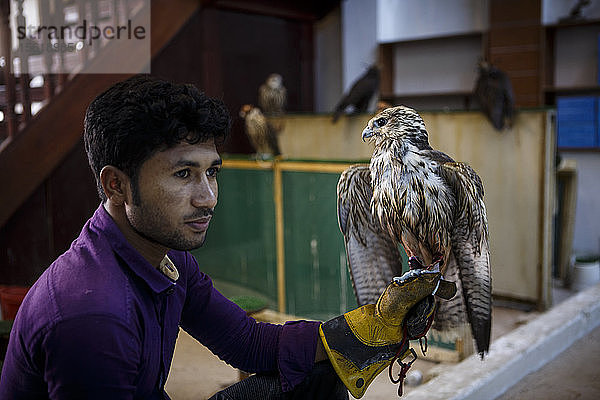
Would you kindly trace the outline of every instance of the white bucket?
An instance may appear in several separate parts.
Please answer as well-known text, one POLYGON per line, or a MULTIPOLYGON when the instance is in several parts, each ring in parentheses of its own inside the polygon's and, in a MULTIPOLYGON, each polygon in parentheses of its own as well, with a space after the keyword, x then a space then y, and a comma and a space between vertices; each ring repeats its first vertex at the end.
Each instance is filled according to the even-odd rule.
POLYGON ((596 257, 576 257, 573 268, 572 289, 576 291, 579 291, 596 284, 600 281, 600 260, 596 257))

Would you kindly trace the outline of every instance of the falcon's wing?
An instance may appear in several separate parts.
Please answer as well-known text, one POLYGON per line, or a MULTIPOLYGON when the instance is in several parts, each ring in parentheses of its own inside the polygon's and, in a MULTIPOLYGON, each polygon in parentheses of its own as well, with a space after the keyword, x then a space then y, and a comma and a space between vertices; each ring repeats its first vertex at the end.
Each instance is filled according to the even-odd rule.
POLYGON ((248 137, 252 145, 257 153, 265 153, 269 152, 267 141, 269 130, 268 124, 266 119, 262 113, 256 109, 252 109, 247 115, 245 121, 248 137))
POLYGON ((491 280, 487 220, 485 207, 483 199, 483 185, 475 171, 466 164, 449 162, 442 165, 441 173, 445 180, 452 188, 457 199, 457 207, 454 226, 452 233, 452 252, 457 264, 459 277, 461 281, 468 319, 477 345, 477 350, 481 355, 489 349, 491 322, 491 280))
POLYGON ((503 73, 503 97, 503 116, 507 121, 509 127, 512 126, 515 110, 515 105, 514 94, 511 82, 509 76, 503 73))
POLYGON ((270 109, 269 89, 267 85, 266 84, 262 84, 259 88, 258 101, 258 105, 263 111, 268 113, 270 109))
POLYGON ((344 236, 350 273, 358 304, 362 305, 376 302, 381 293, 393 278, 402 274, 402 261, 398 247, 387 233, 381 229, 378 221, 372 216, 370 204, 372 193, 370 181, 370 172, 367 166, 354 165, 345 170, 341 175, 337 186, 338 210, 338 220, 340 228, 344 236))
POLYGON ((502 130, 505 125, 506 119, 511 122, 514 112, 514 96, 510 79, 507 74, 495 67, 491 67, 487 69, 480 69, 479 75, 474 92, 477 99, 483 112, 497 130, 502 130))
POLYGON ((278 141, 278 137, 276 132, 274 128, 267 121, 267 132, 266 141, 267 141, 270 152, 273 156, 277 156, 281 154, 278 141))

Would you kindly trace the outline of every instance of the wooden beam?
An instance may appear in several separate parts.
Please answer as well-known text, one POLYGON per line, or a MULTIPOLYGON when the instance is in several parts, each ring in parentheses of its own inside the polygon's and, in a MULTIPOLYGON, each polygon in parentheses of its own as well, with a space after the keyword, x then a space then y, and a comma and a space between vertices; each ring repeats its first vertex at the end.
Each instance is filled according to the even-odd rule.
POLYGON ((286 312, 286 298, 285 275, 285 253, 284 230, 284 222, 283 218, 284 214, 282 172, 276 159, 273 163, 273 181, 275 214, 276 230, 276 255, 277 277, 278 311, 284 313, 286 312))
POLYGON ((543 105, 543 71, 544 49, 542 41, 543 31, 541 23, 541 0, 532 0, 524 2, 519 0, 490 0, 490 12, 489 31, 487 37, 487 60, 508 74, 511 80, 515 96, 515 103, 517 107, 535 107, 543 105))

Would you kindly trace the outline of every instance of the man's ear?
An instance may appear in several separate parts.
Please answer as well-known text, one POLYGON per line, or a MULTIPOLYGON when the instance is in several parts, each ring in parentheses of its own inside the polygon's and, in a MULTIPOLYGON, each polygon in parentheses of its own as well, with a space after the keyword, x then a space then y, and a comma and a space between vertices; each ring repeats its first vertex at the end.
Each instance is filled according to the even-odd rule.
POLYGON ((130 184, 129 177, 121 170, 108 164, 107 166, 103 167, 100 173, 100 178, 104 192, 109 202, 116 206, 121 206, 125 203, 131 201, 130 184))

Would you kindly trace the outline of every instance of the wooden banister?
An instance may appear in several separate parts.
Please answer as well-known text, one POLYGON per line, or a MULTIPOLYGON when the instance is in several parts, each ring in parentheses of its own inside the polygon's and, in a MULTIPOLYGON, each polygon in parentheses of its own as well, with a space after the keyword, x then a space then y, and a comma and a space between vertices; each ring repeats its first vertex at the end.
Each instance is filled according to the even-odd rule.
MULTIPOLYGON (((4 225, 9 218, 68 153, 82 136, 84 111, 93 98, 111 85, 127 77, 127 75, 106 75, 76 74, 62 89, 24 128, 20 133, 10 138, 0 145, 0 184, 2 188, 0 199, 0 226, 4 225)), ((151 56, 156 56, 202 4, 198 0, 153 0, 151 16, 151 56)), ((139 48, 134 41, 129 41, 131 47, 126 50, 131 56, 123 63, 128 63, 128 67, 141 69, 146 66, 144 58, 139 56, 139 48)), ((106 45, 90 63, 89 68, 96 67, 114 54, 115 49, 106 45)), ((1 4, 8 3, 8 0, 1 0, 1 4)), ((2 22, 7 20, 2 13, 2 22)), ((44 79, 50 84, 50 79, 44 79)), ((123 49, 118 50, 122 55, 123 49)))
MULTIPOLYGON (((18 51, 20 70, 20 84, 21 88, 20 93, 22 109, 22 115, 21 122, 28 123, 31 119, 32 115, 31 110, 31 98, 29 84, 30 79, 29 70, 29 53, 30 49, 25 48, 24 49, 20 42, 18 51)), ((23 13, 23 4, 24 0, 17 0, 18 5, 16 18, 17 26, 27 26, 25 17, 23 13)))

